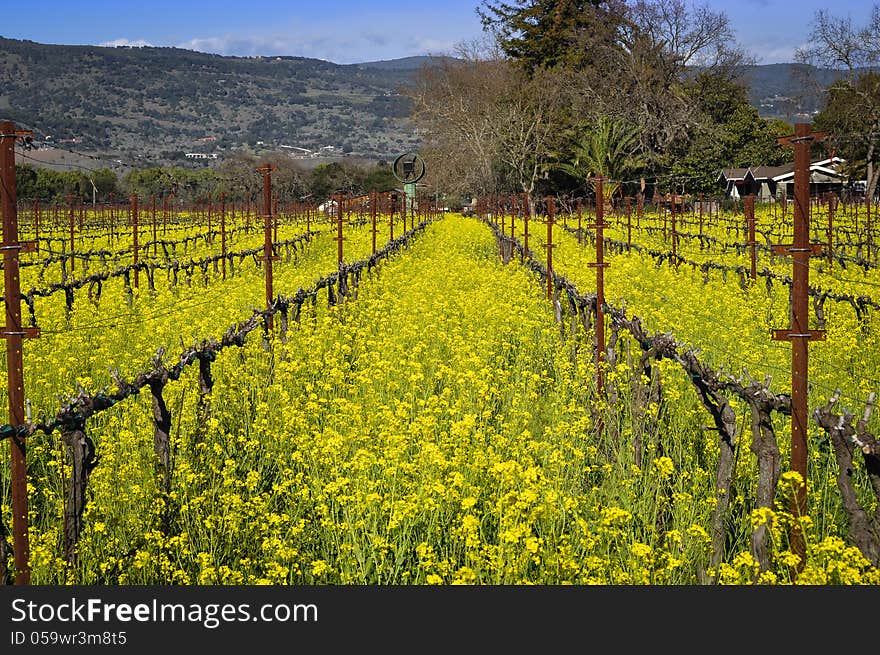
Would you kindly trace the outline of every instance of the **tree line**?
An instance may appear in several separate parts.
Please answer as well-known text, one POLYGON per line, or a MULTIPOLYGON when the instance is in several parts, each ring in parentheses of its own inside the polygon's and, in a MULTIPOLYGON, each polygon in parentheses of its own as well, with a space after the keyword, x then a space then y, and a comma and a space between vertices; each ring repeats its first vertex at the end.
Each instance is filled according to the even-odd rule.
MULTIPOLYGON (((520 191, 531 196, 590 193, 592 178, 600 176, 624 185, 627 193, 662 192, 719 193, 718 176, 721 168, 780 165, 794 161, 791 148, 779 146, 776 138, 793 134, 793 126, 783 120, 762 118, 749 101, 744 72, 756 59, 738 44, 726 13, 703 4, 674 0, 483 0, 476 10, 484 28, 483 38, 457 46, 454 58, 440 58, 423 68, 407 91, 414 104, 413 119, 423 133, 433 184, 466 195, 520 191)), ((880 76, 855 70, 855 65, 878 61, 880 15, 876 6, 871 26, 861 31, 849 26, 861 48, 850 79, 827 89, 827 107, 814 121, 829 130, 864 135, 877 132, 867 114, 880 121, 880 76), (858 101, 870 95, 873 105, 858 101)), ((872 168, 874 134, 866 139, 842 139, 817 146, 816 155, 833 152, 850 161, 849 175, 857 177, 872 168)), ((833 57, 837 50, 829 47, 840 21, 821 11, 814 22, 814 56, 833 57)), ((604 186, 608 193, 622 191, 615 182, 604 186)), ((880 171, 875 165, 869 179, 880 171)))
POLYGON ((284 152, 265 157, 237 154, 221 161, 216 167, 195 169, 176 167, 155 167, 132 170, 121 176, 109 169, 58 171, 50 168, 25 164, 16 164, 16 195, 20 201, 38 200, 48 204, 65 204, 73 199, 87 203, 125 202, 130 196, 172 198, 181 203, 197 203, 219 200, 221 192, 229 202, 262 199, 263 177, 256 169, 268 163, 273 167, 272 180, 273 193, 286 202, 321 203, 335 193, 358 195, 372 191, 385 192, 400 186, 387 162, 368 163, 352 158, 306 167, 293 160, 284 152))

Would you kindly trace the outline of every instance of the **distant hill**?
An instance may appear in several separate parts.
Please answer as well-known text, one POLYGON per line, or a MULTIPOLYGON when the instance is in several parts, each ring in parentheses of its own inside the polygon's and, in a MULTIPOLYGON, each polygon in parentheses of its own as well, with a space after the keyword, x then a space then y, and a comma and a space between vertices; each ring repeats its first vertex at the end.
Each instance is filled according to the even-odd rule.
POLYGON ((414 56, 389 60, 382 60, 366 62, 351 65, 362 68, 367 68, 381 70, 416 71, 422 67, 436 61, 447 60, 451 58, 444 56, 414 56))
POLYGON ((340 65, 321 60, 298 57, 228 57, 175 48, 44 45, 32 42, 0 38, 0 114, 39 130, 35 137, 67 142, 69 148, 132 161, 171 163, 185 161, 185 153, 221 153, 246 143, 251 149, 288 147, 292 153, 319 152, 323 156, 347 154, 388 159, 417 146, 418 140, 409 120, 409 100, 398 92, 425 58, 409 58, 396 67, 393 62, 340 65))
POLYGON ((811 115, 822 108, 824 100, 822 90, 845 75, 843 71, 817 68, 809 65, 789 63, 749 66, 744 74, 749 90, 750 103, 757 108, 762 116, 768 118, 780 118, 792 123, 805 120, 811 115))
MULTIPOLYGON (((222 158, 240 147, 253 152, 284 149, 310 163, 346 155, 387 160, 419 146, 419 136, 409 121, 410 101, 400 92, 418 69, 442 58, 424 56, 341 65, 303 57, 229 57, 170 47, 114 47, 49 45, 0 37, 0 115, 35 129, 36 140, 47 140, 84 154, 137 166, 211 163, 212 159, 187 158, 187 153, 222 158)), ((745 71, 752 103, 764 117, 778 117, 795 123, 821 107, 820 89, 842 74, 793 64, 752 66, 745 71), (806 71, 819 86, 804 81, 806 71)))

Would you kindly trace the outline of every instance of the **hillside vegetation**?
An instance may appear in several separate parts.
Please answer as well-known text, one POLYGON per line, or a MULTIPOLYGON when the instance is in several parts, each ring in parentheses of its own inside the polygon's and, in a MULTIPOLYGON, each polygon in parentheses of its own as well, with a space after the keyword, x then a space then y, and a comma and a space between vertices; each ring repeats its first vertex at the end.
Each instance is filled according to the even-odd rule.
MULTIPOLYGON (((353 155, 386 160, 420 145, 419 133, 408 121, 412 102, 400 91, 423 65, 440 58, 416 57, 343 65, 302 57, 229 57, 170 47, 117 47, 50 45, 0 37, 0 113, 37 130, 36 137, 68 142, 64 147, 143 166, 180 163, 187 152, 223 153, 242 146, 250 149, 290 147, 291 153, 331 146, 323 155, 353 155)), ((813 110, 822 103, 817 91, 803 83, 802 65, 778 64, 745 68, 750 101, 764 116, 792 120, 793 112, 813 110)), ((827 82, 831 71, 819 71, 821 80, 827 82)))
POLYGON ((36 136, 80 140, 68 148, 131 159, 138 157, 161 163, 182 159, 185 152, 215 152, 244 144, 286 145, 315 150, 331 144, 336 152, 384 158, 409 149, 416 143, 407 121, 409 101, 398 92, 418 64, 405 60, 398 69, 390 61, 376 65, 339 65, 320 60, 297 57, 228 57, 166 47, 141 48, 51 45, 0 38, 0 111, 10 118, 40 130, 36 136))

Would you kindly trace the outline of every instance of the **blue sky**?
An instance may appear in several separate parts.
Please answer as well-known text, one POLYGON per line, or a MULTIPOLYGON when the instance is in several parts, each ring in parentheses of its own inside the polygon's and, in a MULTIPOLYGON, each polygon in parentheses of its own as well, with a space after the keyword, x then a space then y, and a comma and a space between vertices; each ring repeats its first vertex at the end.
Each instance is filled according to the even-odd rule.
MULTIPOLYGON (((152 0, 132 3, 126 0, 30 0, 14 12, 14 18, 0 25, 0 35, 8 38, 27 39, 42 43, 78 45, 132 44, 180 47, 226 55, 284 55, 314 57, 342 64, 426 54, 451 53, 457 43, 481 38, 482 30, 475 10, 480 0, 398 1, 374 0, 245 1, 217 0, 152 0)), ((738 41, 756 56, 759 63, 791 62, 796 48, 807 40, 810 22, 818 9, 829 9, 835 16, 850 16, 858 26, 867 22, 873 3, 868 0, 741 0, 737 2, 708 0, 710 7, 727 12, 737 33, 738 41)))

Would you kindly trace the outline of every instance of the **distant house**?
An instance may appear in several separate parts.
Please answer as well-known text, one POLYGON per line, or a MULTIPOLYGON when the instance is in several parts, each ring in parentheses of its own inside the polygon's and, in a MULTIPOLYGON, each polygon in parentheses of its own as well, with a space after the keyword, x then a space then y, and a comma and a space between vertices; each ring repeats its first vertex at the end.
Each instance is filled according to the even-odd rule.
POLYGON ((189 159, 217 159, 219 154, 215 153, 185 153, 185 157, 189 159))
MULTIPOLYGON (((724 168, 719 173, 718 182, 724 187, 726 198, 739 199, 748 195, 754 195, 759 202, 766 202, 780 199, 784 197, 790 198, 794 196, 794 167, 792 163, 780 166, 760 166, 745 168, 724 168)), ((837 156, 815 161, 810 164, 810 195, 816 195, 831 191, 840 194, 847 179, 838 170, 845 161, 837 156)))
POLYGON ((335 217, 337 214, 337 201, 332 199, 328 199, 328 200, 318 205, 317 211, 321 212, 330 217, 335 217))
POLYGON ((749 179, 749 168, 725 168, 721 170, 717 181, 725 186, 724 194, 729 198, 737 199, 745 195, 749 195, 751 186, 747 186, 747 179, 749 179))

